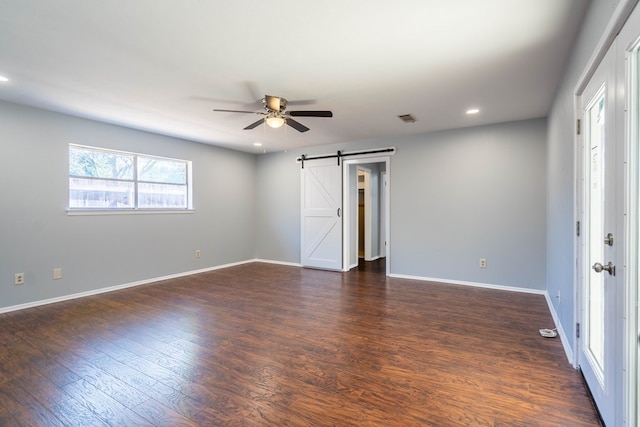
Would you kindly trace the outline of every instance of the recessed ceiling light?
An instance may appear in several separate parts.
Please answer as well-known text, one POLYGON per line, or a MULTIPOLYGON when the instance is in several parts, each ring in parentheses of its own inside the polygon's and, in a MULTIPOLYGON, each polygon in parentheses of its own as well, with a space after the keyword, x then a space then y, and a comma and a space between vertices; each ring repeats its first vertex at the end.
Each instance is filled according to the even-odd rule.
POLYGON ((9 80, 8 78, 0 75, 0 82, 8 82, 9 80))
POLYGON ((262 145, 262 143, 260 142, 254 142, 253 145, 257 147, 261 147, 262 145))
POLYGON ((470 115, 474 114, 478 114, 480 110, 476 108, 473 108, 468 110, 467 109, 466 114, 470 115))

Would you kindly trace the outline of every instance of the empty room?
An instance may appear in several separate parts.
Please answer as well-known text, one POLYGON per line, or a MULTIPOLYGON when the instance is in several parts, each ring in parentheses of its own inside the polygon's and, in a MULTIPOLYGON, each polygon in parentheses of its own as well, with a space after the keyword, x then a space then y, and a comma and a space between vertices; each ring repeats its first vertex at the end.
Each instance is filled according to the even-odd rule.
POLYGON ((22 0, 0 0, 0 208, 0 426, 630 426, 639 424, 638 289, 640 172, 640 8, 635 0, 506 0, 292 1, 115 0, 109 2, 22 0))

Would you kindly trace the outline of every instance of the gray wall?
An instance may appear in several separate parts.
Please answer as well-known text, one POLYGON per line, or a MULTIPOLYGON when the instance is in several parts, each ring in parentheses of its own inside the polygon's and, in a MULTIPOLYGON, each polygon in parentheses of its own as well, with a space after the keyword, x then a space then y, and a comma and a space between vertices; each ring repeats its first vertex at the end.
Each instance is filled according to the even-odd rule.
POLYGON ((546 120, 532 120, 437 133, 409 141, 401 145, 391 162, 391 272, 396 273, 444 279, 545 290, 546 140, 546 120), (479 258, 487 258, 487 269, 479 268, 479 258))
POLYGON ((574 155, 575 127, 574 92, 579 79, 587 64, 619 0, 597 0, 591 2, 575 44, 561 84, 558 89, 554 103, 549 116, 548 137, 547 218, 547 288, 560 322, 570 342, 573 351, 575 351, 575 335, 574 330, 575 320, 574 302, 575 258, 574 254, 576 213, 575 212, 575 178, 574 155), (557 300, 558 291, 561 297, 557 300))
POLYGON ((258 258, 267 260, 294 263, 300 263, 300 230, 301 226, 300 217, 301 200, 300 195, 300 167, 294 160, 302 153, 292 152, 286 152, 272 155, 262 155, 258 157, 257 165, 256 232, 256 253, 258 258))
MULTIPOLYGON (((317 154, 392 146, 398 147, 390 166, 391 274, 405 275, 545 290, 546 232, 546 121, 541 119, 532 120, 442 132, 393 140, 373 140, 305 150, 304 154, 317 154), (488 269, 479 269, 478 263, 481 256, 488 259, 488 269)), ((299 217, 300 195, 299 166, 293 160, 303 152, 265 154, 258 158, 257 253, 258 258, 299 263, 300 221, 299 217)))
POLYGON ((253 259, 255 255, 256 156, 53 113, 8 103, 0 102, 0 129, 2 153, 0 157, 0 181, 2 185, 0 233, 0 309, 17 305, 210 267, 253 259), (183 159, 193 161, 193 190, 195 214, 116 215, 102 216, 67 216, 66 211, 68 196, 68 143, 76 143, 183 159), (26 284, 14 286, 14 273, 25 272, 26 284), (53 268, 63 268, 63 280, 52 280, 53 268), (202 251, 201 259, 196 259, 194 253, 197 248, 202 251))

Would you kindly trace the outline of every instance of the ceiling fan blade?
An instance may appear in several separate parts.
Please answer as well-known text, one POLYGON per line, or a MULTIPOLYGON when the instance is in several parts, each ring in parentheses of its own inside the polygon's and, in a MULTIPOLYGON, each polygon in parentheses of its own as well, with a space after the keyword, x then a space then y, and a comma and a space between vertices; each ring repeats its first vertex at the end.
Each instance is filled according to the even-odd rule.
POLYGON ((213 109, 213 111, 218 112, 224 112, 241 113, 260 114, 264 115, 266 113, 262 112, 251 111, 239 110, 219 109, 213 109))
POLYGON ((304 117, 333 117, 333 115, 331 111, 290 111, 287 113, 291 116, 304 117))
POLYGON ((286 122, 287 124, 300 132, 305 132, 309 130, 309 128, 298 122, 290 118, 286 118, 286 122))
POLYGON ((243 130, 250 130, 255 128, 260 125, 264 122, 264 119, 261 119, 245 127, 243 130))
POLYGON ((265 105, 271 110, 277 111, 280 112, 282 107, 283 107, 280 97, 271 96, 269 95, 265 95, 265 105))

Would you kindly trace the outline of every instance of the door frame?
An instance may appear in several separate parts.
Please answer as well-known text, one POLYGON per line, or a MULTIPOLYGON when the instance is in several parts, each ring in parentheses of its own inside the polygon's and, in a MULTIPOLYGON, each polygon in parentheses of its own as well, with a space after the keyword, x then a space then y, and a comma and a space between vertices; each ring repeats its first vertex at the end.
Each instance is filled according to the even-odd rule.
MULTIPOLYGON (((625 209, 630 208, 624 226, 628 237, 623 249, 624 257, 616 262, 635 268, 625 268, 623 281, 624 293, 627 298, 627 302, 624 307, 625 313, 622 336, 623 358, 623 368, 626 373, 621 387, 623 406, 623 418, 627 425, 635 425, 639 420, 637 407, 640 403, 640 383, 637 377, 640 370, 640 360, 638 356, 638 334, 640 330, 640 317, 637 310, 640 305, 640 292, 632 285, 638 277, 638 264, 640 257, 638 246, 638 225, 639 215, 637 186, 632 179, 638 179, 638 168, 640 164, 640 155, 630 142, 630 137, 638 137, 638 130, 629 128, 624 116, 622 120, 616 119, 617 132, 624 133, 624 150, 626 158, 629 162, 624 179, 624 200, 625 209), (620 128, 620 121, 624 122, 620 128)), ((592 77, 631 15, 639 0, 620 0, 615 9, 579 79, 574 90, 574 124, 582 115, 581 96, 592 77)), ((574 232, 574 307, 574 352, 571 359, 574 368, 578 368, 581 342, 576 333, 576 327, 581 320, 582 312, 581 290, 582 258, 580 249, 581 237, 574 232)), ((582 187, 581 179, 584 175, 583 166, 583 155, 580 149, 581 136, 576 133, 574 137, 574 216, 578 221, 582 221, 580 206, 582 187)), ((616 90, 625 84, 628 89, 629 80, 625 79, 623 84, 616 83, 616 90)), ((620 61, 619 54, 615 60, 620 61)))
POLYGON ((386 243, 385 247, 386 269, 386 276, 390 276, 391 266, 390 243, 390 185, 391 179, 390 160, 391 156, 381 156, 363 155, 349 159, 343 159, 343 264, 343 271, 347 271, 351 268, 349 256, 353 236, 351 230, 350 219, 352 215, 357 215, 357 211, 353 213, 349 201, 350 176, 349 171, 351 165, 365 164, 370 163, 385 163, 386 180, 386 184, 382 189, 385 193, 383 211, 384 209, 385 232, 383 238, 386 243))
MULTIPOLYGON (((364 182, 363 186, 364 194, 364 222, 363 226, 364 232, 364 252, 363 257, 365 261, 373 261, 372 252, 372 218, 371 205, 372 201, 371 194, 371 176, 372 172, 369 168, 362 166, 356 166, 356 175, 358 176, 360 171, 364 173, 364 182)), ((356 230, 359 238, 359 226, 356 230)), ((359 223, 359 216, 357 216, 358 220, 359 223)))
POLYGON ((625 217, 624 230, 626 241, 624 249, 625 274, 624 279, 624 305, 625 321, 623 338, 625 342, 624 351, 625 360, 624 367, 626 374, 623 385, 625 393, 624 412, 628 425, 636 425, 640 420, 638 416, 638 406, 640 402, 640 382, 638 377, 640 370, 639 348, 640 344, 639 339, 640 328, 638 308, 640 303, 640 293, 638 289, 640 254, 639 244, 640 234, 640 150, 638 143, 640 136, 640 6, 636 6, 618 36, 619 40, 617 60, 618 76, 622 79, 625 90, 625 99, 621 100, 619 108, 624 110, 625 114, 619 125, 624 131, 624 161, 627 167, 622 171, 624 186, 623 192, 625 217))

